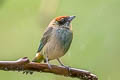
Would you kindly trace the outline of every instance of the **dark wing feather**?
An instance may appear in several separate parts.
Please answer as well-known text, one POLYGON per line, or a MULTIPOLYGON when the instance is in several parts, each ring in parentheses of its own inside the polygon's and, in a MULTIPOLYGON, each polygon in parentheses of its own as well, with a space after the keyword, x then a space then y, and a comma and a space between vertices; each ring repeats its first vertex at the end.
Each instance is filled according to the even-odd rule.
POLYGON ((51 33, 53 29, 52 27, 48 27, 48 28, 43 35, 42 39, 41 39, 39 47, 37 52, 40 52, 45 45, 49 39, 51 35, 51 33))

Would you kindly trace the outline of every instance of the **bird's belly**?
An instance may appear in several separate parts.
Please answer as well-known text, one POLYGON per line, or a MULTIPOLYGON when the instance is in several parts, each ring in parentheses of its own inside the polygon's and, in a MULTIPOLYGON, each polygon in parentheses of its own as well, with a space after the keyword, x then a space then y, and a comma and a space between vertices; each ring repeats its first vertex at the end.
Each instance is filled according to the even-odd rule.
POLYGON ((57 59, 58 58, 63 56, 64 54, 64 52, 62 46, 61 47, 60 42, 57 41, 59 40, 53 39, 47 43, 44 48, 44 53, 47 54, 49 60, 57 59))
POLYGON ((56 30, 55 31, 54 29, 53 34, 49 40, 44 47, 43 51, 44 49, 44 54, 46 54, 47 55, 49 60, 57 59, 58 58, 64 56, 65 52, 66 53, 70 46, 72 39, 72 32, 66 29, 62 28, 56 30))

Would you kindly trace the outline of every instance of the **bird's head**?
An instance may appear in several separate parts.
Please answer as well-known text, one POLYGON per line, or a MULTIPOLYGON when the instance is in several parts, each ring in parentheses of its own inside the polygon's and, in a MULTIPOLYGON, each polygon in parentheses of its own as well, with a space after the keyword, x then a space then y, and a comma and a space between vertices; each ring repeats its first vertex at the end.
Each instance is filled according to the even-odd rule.
POLYGON ((74 16, 61 16, 57 17, 50 22, 49 26, 60 27, 64 27, 71 28, 71 24, 70 26, 72 20, 76 17, 74 16))

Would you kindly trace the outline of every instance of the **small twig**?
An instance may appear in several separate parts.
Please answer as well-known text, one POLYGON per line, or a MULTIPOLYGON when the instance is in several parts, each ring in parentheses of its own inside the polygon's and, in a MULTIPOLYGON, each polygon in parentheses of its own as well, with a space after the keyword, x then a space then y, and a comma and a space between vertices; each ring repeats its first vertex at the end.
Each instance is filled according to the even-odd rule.
POLYGON ((16 61, 0 61, 0 70, 11 71, 23 71, 27 70, 31 71, 42 72, 55 73, 53 74, 64 75, 65 76, 74 77, 85 80, 98 80, 98 77, 97 79, 96 75, 93 74, 88 71, 79 69, 71 68, 69 69, 71 70, 66 69, 66 68, 61 66, 51 65, 52 69, 49 69, 48 65, 46 64, 36 63, 28 61, 30 60, 26 57, 24 58, 22 58, 16 61))

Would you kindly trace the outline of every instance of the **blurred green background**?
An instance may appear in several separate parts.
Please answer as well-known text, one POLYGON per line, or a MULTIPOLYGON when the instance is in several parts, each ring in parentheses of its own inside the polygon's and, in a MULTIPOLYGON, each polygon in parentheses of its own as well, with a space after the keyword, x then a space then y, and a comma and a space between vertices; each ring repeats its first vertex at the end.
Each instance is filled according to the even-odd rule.
MULTIPOLYGON (((99 80, 120 80, 120 26, 120 0, 0 0, 0 60, 16 60, 22 57, 28 56, 31 60, 35 55, 35 53, 39 45, 40 38, 41 38, 44 30, 51 20, 53 18, 57 16, 70 15, 77 15, 76 19, 71 23, 73 23, 73 27, 74 37, 71 47, 65 56, 61 58, 64 64, 67 65, 77 68, 88 70, 96 74, 99 78, 99 80)), ((22 73, 14 72, 10 72, 0 71, 0 79, 3 80, 79 80, 75 78, 71 78, 45 73, 35 73, 31 76, 32 75, 23 75, 22 73)), ((51 61, 51 64, 58 64, 55 59, 54 61, 51 61)))

